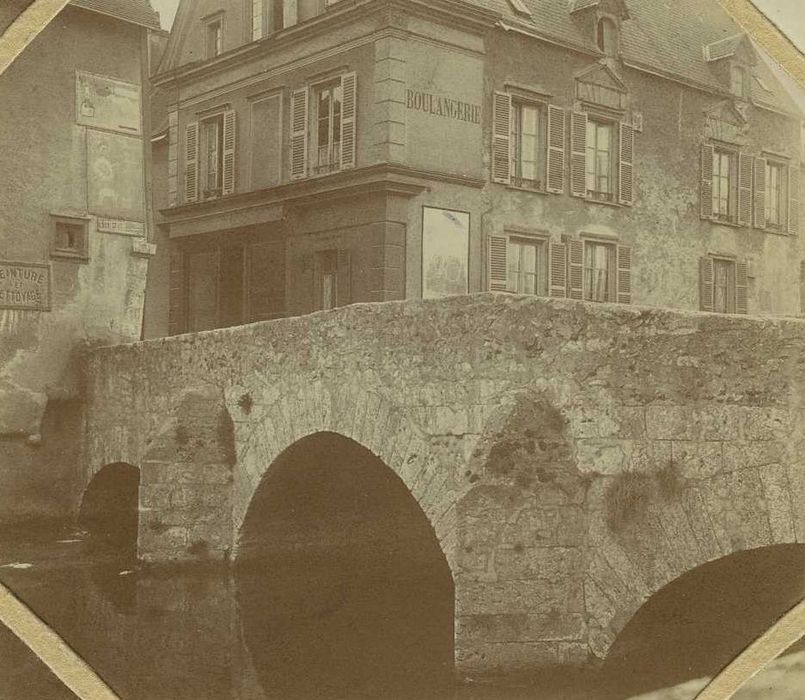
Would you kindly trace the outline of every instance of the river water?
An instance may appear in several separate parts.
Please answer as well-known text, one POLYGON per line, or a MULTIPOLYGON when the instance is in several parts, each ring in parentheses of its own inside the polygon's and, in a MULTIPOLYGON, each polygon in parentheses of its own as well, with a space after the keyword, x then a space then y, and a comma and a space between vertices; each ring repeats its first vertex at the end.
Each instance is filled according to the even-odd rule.
MULTIPOLYGON (((389 582, 388 574, 340 556, 306 554, 265 561, 236 571, 217 565, 153 568, 138 566, 133 557, 98 545, 72 529, 8 532, 0 538, 0 580, 47 622, 101 675, 123 700, 269 700, 374 698, 384 700, 516 700, 527 698, 597 700, 626 697, 642 689, 625 668, 616 682, 569 673, 527 687, 455 684, 452 674, 452 601, 444 602, 439 581, 399 579, 389 582)), ((11 700, 51 700, 74 697, 17 638, 0 626, 0 698, 11 700)))

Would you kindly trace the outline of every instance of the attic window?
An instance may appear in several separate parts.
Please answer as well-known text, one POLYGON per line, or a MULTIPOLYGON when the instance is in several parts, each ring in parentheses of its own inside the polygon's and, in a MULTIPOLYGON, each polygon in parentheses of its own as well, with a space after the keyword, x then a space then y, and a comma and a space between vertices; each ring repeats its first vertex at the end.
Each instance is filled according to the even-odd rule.
POLYGON ((532 15, 523 0, 509 0, 509 3, 516 14, 527 16, 529 17, 532 15))
POLYGON ((747 98, 749 85, 747 71, 745 67, 741 65, 733 64, 730 69, 731 93, 736 97, 744 99, 747 98))
POLYGON ((608 56, 616 56, 618 48, 617 26, 612 19, 604 17, 599 20, 597 26, 597 42, 598 48, 608 56))

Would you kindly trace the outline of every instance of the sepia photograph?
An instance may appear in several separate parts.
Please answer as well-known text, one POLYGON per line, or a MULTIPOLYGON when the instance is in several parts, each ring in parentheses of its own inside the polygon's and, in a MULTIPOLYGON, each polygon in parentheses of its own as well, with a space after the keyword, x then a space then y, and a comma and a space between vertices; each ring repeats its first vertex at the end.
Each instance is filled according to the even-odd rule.
POLYGON ((805 4, 800 0, 0 0, 0 700, 802 700, 805 696, 805 240, 801 240, 805 157, 805 4))

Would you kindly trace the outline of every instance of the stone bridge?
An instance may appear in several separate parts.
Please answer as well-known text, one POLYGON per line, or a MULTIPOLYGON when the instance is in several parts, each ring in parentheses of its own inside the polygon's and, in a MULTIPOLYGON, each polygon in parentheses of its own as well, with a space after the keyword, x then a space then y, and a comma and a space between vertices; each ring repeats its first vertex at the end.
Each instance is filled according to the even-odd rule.
MULTIPOLYGON (((414 499, 449 569, 454 587, 456 665, 467 674, 603 660, 627 624, 647 601, 684 575, 731 556, 805 542, 805 324, 799 321, 759 319, 487 294, 434 301, 358 305, 308 316, 91 351, 87 363, 87 413, 84 485, 110 464, 128 464, 140 468, 139 555, 146 561, 240 558, 258 536, 261 511, 271 510, 268 493, 296 470, 303 479, 313 439, 333 474, 348 466, 339 455, 365 453, 414 499)), ((316 534, 371 541, 373 525, 348 523, 335 520, 316 534)), ((314 532, 292 524, 276 536, 292 547, 299 532, 314 532)), ((366 518, 384 519, 365 492, 366 518)), ((333 486, 333 495, 360 483, 333 486)), ((293 521, 294 507, 281 516, 293 521)))

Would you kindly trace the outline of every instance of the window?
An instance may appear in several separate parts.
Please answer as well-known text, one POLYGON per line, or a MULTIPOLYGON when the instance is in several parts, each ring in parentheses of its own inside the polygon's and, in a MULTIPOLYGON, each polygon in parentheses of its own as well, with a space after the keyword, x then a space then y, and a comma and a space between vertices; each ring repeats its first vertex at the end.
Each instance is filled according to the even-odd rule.
POLYGON ((735 221, 735 198, 736 193, 735 180, 736 157, 733 152, 714 149, 713 154, 713 191, 712 195, 713 201, 713 216, 717 219, 724 221, 735 221))
MULTIPOLYGON (((251 0, 251 37, 252 41, 256 41, 260 39, 284 28, 286 24, 285 15, 286 10, 286 5, 290 5, 282 0, 251 0)), ((287 9, 291 10, 290 6, 287 9)))
POLYGON ((58 258, 70 258, 85 262, 88 258, 88 226, 86 220, 66 217, 56 217, 52 250, 52 256, 58 258))
POLYGON ((540 107, 533 103, 512 101, 511 137, 511 170, 512 184, 516 186, 539 190, 543 189, 544 157, 543 135, 544 131, 543 120, 543 113, 540 107))
POLYGON ((221 196, 223 181, 222 157, 223 146, 223 116, 218 116, 201 122, 201 173, 202 197, 206 199, 221 196))
POLYGON ((733 95, 742 99, 748 97, 748 77, 746 68, 742 66, 733 64, 730 69, 731 92, 733 95))
POLYGON ((509 291, 522 294, 547 295, 547 266, 546 243, 542 240, 523 237, 510 237, 508 243, 507 257, 508 267, 508 276, 507 287, 509 291))
POLYGON ((748 286, 749 266, 747 262, 717 255, 711 255, 701 259, 700 272, 700 297, 702 310, 720 313, 737 313, 746 314, 748 310, 748 286))
POLYGON ((341 144, 342 88, 340 80, 316 89, 315 114, 315 147, 313 151, 313 169, 315 173, 328 173, 340 169, 341 144))
POLYGON ((598 48, 608 56, 616 56, 618 49, 617 27, 614 21, 608 18, 602 18, 598 21, 597 28, 597 42, 598 48))
POLYGON ((208 22, 206 28, 206 58, 213 58, 219 55, 223 52, 223 19, 219 17, 208 22))
POLYGON ((786 168, 780 163, 768 161, 766 165, 766 175, 765 184, 766 188, 765 199, 766 226, 770 228, 782 228, 785 223, 785 207, 786 203, 785 194, 785 174, 786 168))
POLYGON ((318 259, 318 273, 319 279, 318 283, 319 297, 316 301, 316 308, 320 310, 330 310, 336 308, 338 296, 338 254, 337 250, 327 250, 317 253, 318 259))
POLYGON ((265 34, 265 25, 266 15, 265 0, 251 0, 251 14, 252 40, 255 41, 261 39, 265 34))
POLYGON ((614 188, 613 183, 613 124, 592 119, 588 119, 586 129, 586 189, 588 197, 601 201, 612 201, 614 188))
POLYGON ((713 263, 714 281, 714 292, 713 311, 721 313, 734 313, 735 309, 735 262, 731 260, 721 259, 714 259, 713 263))
POLYGON ((584 248, 584 299, 589 301, 604 302, 614 301, 615 264, 615 245, 590 241, 585 241, 584 248))

